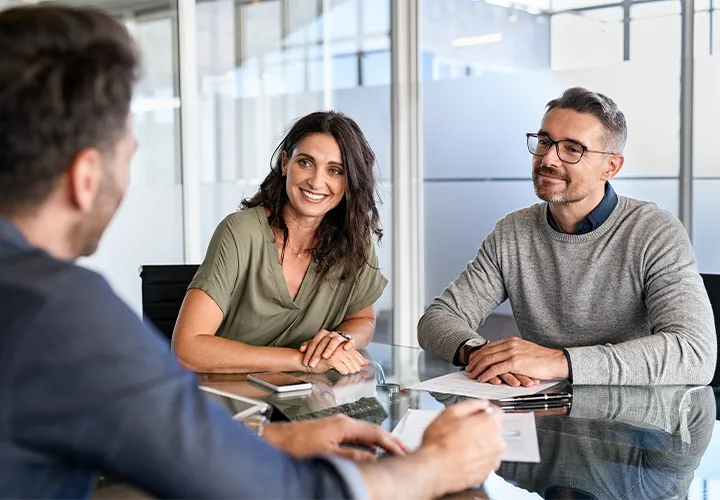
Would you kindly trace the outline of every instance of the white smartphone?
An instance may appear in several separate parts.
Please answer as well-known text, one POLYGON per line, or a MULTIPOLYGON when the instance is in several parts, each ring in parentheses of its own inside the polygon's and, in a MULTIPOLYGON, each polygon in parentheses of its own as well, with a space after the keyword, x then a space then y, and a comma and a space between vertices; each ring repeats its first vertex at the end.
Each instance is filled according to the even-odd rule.
POLYGON ((229 411, 235 420, 242 420, 254 414, 267 414, 270 407, 270 405, 264 402, 241 396, 209 387, 200 385, 200 389, 207 394, 209 398, 214 400, 229 411))
POLYGON ((268 372, 264 373, 248 374, 248 380, 269 388, 277 392, 286 392, 302 390, 307 390, 312 388, 312 384, 290 375, 280 372, 268 372))
POLYGON ((300 390, 289 392, 279 392, 272 396, 270 402, 276 401, 290 401, 296 399, 303 398, 312 395, 312 389, 306 390, 300 390))

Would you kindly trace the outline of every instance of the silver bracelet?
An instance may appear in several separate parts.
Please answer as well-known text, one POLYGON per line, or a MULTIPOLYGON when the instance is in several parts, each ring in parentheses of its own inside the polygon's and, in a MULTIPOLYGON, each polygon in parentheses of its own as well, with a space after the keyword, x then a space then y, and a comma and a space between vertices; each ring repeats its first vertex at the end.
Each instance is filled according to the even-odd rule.
POLYGON ((353 339, 352 335, 349 334, 349 333, 341 331, 336 331, 336 333, 345 339, 345 340, 350 341, 353 339))

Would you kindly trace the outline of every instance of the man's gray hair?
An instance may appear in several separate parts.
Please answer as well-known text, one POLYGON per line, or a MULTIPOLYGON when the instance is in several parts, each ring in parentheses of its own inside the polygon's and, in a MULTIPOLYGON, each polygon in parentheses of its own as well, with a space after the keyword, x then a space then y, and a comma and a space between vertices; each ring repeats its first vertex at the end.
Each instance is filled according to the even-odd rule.
POLYGON ((610 152, 617 153, 623 153, 627 138, 627 127, 625 117, 613 100, 602 94, 594 92, 582 87, 574 87, 565 90, 561 96, 548 102, 546 106, 546 115, 555 108, 568 109, 592 115, 601 121, 605 129, 604 139, 605 143, 604 147, 610 152))

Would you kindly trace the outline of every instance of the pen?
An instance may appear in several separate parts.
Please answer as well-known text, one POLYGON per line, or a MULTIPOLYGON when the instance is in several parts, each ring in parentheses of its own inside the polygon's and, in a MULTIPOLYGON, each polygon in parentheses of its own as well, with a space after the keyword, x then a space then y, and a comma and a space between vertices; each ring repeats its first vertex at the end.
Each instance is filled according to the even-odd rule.
POLYGON ((562 393, 537 394, 505 398, 496 400, 497 403, 518 403, 535 402, 554 401, 570 399, 572 398, 572 394, 567 392, 560 392, 562 393))
POLYGON ((563 408, 569 408, 571 405, 571 401, 562 402, 558 402, 542 403, 522 404, 518 405, 509 405, 501 407, 503 411, 511 411, 520 410, 524 411, 533 410, 545 410, 563 408))

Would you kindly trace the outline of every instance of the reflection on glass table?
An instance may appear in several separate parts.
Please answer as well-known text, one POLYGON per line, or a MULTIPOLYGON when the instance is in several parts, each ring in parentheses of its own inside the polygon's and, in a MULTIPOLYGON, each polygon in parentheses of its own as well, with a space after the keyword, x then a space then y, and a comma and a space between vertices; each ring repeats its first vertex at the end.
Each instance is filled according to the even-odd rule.
MULTIPOLYGON (((607 387, 575 386, 574 397, 576 401, 568 415, 536 417, 536 422, 541 459, 540 463, 503 463, 496 474, 510 484, 503 484, 494 479, 487 482, 486 491, 491 498, 506 498, 511 490, 521 497, 532 491, 534 498, 603 499, 608 498, 645 499, 686 498, 698 467, 708 448, 716 423, 716 400, 711 388, 667 387, 607 387), (518 489, 507 489, 512 484, 518 489)), ((444 399, 445 404, 453 404, 463 398, 444 399)))
MULTIPOLYGON (((541 463, 505 463, 486 481, 485 488, 457 495, 452 498, 603 498, 652 499, 657 498, 720 499, 720 424, 715 393, 710 387, 629 387, 573 386, 573 406, 568 412, 535 412, 541 463)), ((204 384, 269 402, 292 419, 302 419, 340 412, 377 423, 391 431, 410 409, 441 410, 463 399, 457 396, 419 392, 402 388, 414 383, 450 373, 458 369, 415 348, 370 343, 364 353, 373 362, 356 375, 343 377, 331 372, 320 375, 296 374, 314 385, 311 391, 294 395, 274 394, 247 382, 243 375, 199 375, 204 384)))

